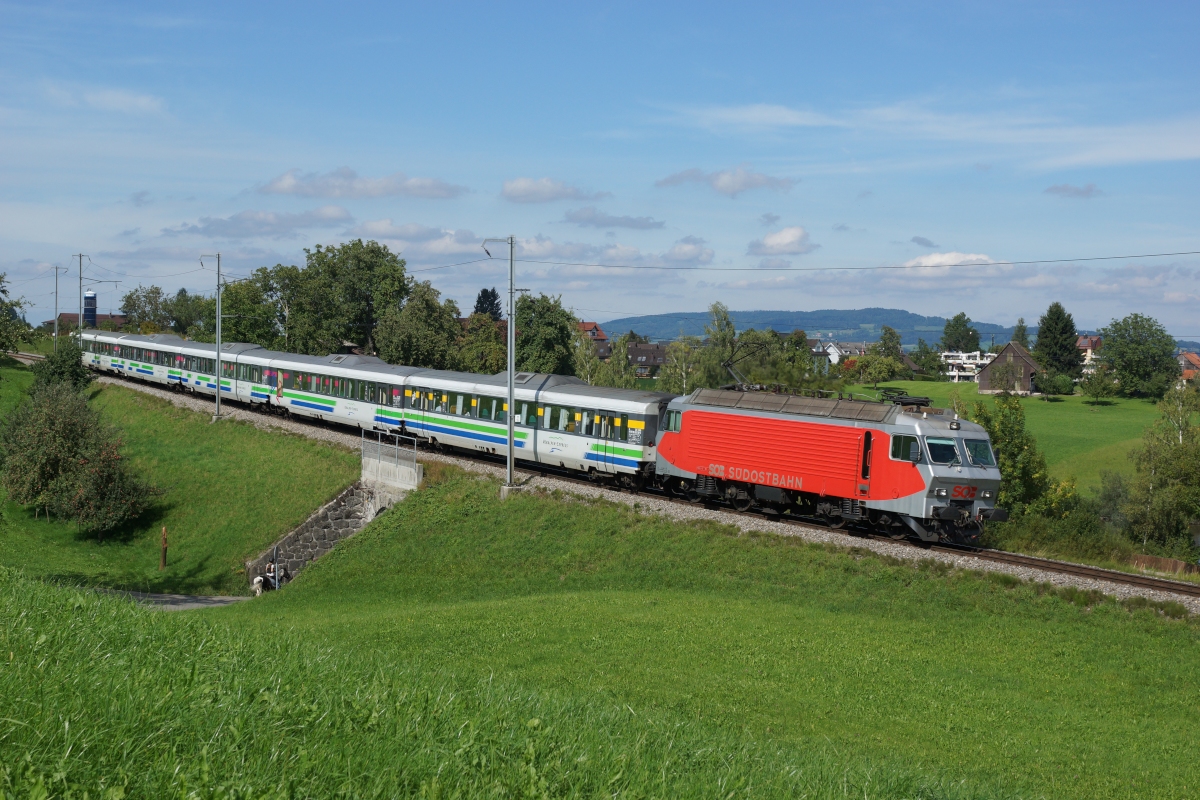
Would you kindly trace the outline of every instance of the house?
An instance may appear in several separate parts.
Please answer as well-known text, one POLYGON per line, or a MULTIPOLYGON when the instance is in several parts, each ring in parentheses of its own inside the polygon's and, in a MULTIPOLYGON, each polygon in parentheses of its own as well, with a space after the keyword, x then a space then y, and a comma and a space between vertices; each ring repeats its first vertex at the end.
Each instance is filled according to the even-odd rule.
POLYGON ((1177 358, 1181 368, 1181 381, 1184 386, 1189 385, 1195 380, 1198 373, 1200 373, 1200 355, 1190 352, 1185 351, 1178 354, 1177 358))
POLYGON ((600 326, 595 322, 585 322, 578 322, 578 328, 591 338, 595 345, 599 359, 606 360, 611 356, 611 344, 606 334, 600 326))
MULTIPOLYGON (((121 314, 110 314, 96 313, 96 322, 97 328, 109 321, 118 329, 122 328, 128 321, 127 315, 121 314)), ((58 314, 58 326, 61 334, 76 329, 79 313, 65 313, 58 314)), ((54 319, 43 322, 43 326, 53 328, 54 319)), ((89 318, 91 314, 85 314, 85 318, 89 318)))
POLYGON ((639 343, 630 343, 627 348, 627 354, 629 362, 635 369, 636 377, 641 378, 655 377, 659 369, 665 362, 667 345, 663 344, 639 343))
POLYGON ((822 342, 818 341, 821 350, 813 353, 823 352, 831 364, 835 365, 846 358, 855 358, 866 354, 871 344, 867 342, 848 342, 830 341, 822 342))
POLYGON ((962 382, 966 381, 975 382, 980 371, 995 358, 996 354, 979 351, 964 352, 954 351, 940 353, 941 360, 946 366, 946 373, 953 382, 962 382))
POLYGON ((987 363, 979 369, 976 377, 980 394, 996 394, 1007 390, 1017 394, 1030 394, 1036 391, 1036 376, 1042 370, 1029 351, 1015 342, 1009 342, 987 363))
POLYGON ((1098 357, 1098 353, 1102 344, 1102 338, 1098 335, 1080 335, 1077 339, 1076 347, 1080 351, 1083 358, 1082 365, 1084 374, 1089 374, 1095 370, 1095 363, 1098 357))

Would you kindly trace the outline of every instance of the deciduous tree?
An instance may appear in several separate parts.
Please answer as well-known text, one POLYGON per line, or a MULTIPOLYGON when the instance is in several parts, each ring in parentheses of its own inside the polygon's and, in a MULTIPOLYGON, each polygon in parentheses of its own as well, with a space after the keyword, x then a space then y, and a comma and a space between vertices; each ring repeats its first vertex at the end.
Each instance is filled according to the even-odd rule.
POLYGON ((1113 320, 1111 324, 1099 331, 1104 343, 1099 355, 1100 362, 1111 369, 1123 394, 1130 396, 1161 397, 1179 377, 1180 369, 1175 356, 1176 343, 1174 339, 1157 320, 1135 313, 1120 320, 1113 320))
POLYGON ((889 326, 883 325, 881 331, 880 339, 870 347, 870 352, 877 355, 891 358, 899 362, 903 361, 903 352, 900 335, 897 331, 889 326))
POLYGON ((94 378, 93 373, 82 364, 83 353, 73 338, 63 337, 56 350, 43 360, 32 365, 35 388, 59 383, 63 383, 78 391, 86 387, 94 378))
POLYGON ((458 368, 470 372, 492 375, 505 371, 507 366, 507 347, 503 325, 488 314, 476 312, 468 318, 466 329, 458 344, 458 368))
MULTIPOLYGON (((579 321, 561 305, 561 297, 540 294, 536 297, 524 295, 518 299, 516 316, 517 334, 516 360, 518 369, 522 371, 569 375, 575 374, 573 359, 573 342, 579 321)), ((614 346, 613 359, 619 356, 614 346)))
POLYGON ((665 392, 681 395, 687 394, 695 389, 702 345, 698 336, 682 336, 667 346, 663 366, 659 371, 658 390, 665 392))
POLYGON ((622 334, 616 338, 613 344, 612 354, 609 359, 601 364, 595 381, 596 385, 627 389, 636 388, 636 369, 629 361, 628 348, 631 343, 629 334, 622 334))
POLYGON ((1000 395, 995 398, 994 408, 989 408, 982 400, 974 404, 974 419, 987 431, 996 452, 1001 478, 998 504, 1017 513, 1044 494, 1051 483, 1044 456, 1038 448, 1035 437, 1027 431, 1023 407, 1020 399, 1013 395, 1000 395))
POLYGON ((127 318, 126 327, 143 334, 151 334, 167 330, 171 325, 172 320, 168 308, 169 299, 158 285, 144 286, 140 285, 125 294, 122 299, 121 311, 127 318))
POLYGON ((439 292, 427 281, 414 284, 402 309, 389 309, 379 325, 378 342, 380 357, 389 363, 437 369, 454 369, 458 363, 458 342, 462 335, 458 309, 453 300, 441 301, 439 292))
POLYGON ((576 326, 572 341, 573 359, 575 375, 589 384, 595 384, 599 376, 602 365, 595 342, 585 331, 576 326))

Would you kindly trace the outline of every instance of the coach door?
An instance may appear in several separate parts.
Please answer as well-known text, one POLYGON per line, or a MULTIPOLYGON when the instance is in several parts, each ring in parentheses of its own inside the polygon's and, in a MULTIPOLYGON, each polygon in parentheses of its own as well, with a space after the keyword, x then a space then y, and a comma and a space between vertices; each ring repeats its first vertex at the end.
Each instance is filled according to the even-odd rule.
POLYGON ((862 435, 859 450, 860 454, 856 487, 857 491, 856 496, 865 498, 869 493, 871 470, 873 436, 871 431, 864 431, 862 435))

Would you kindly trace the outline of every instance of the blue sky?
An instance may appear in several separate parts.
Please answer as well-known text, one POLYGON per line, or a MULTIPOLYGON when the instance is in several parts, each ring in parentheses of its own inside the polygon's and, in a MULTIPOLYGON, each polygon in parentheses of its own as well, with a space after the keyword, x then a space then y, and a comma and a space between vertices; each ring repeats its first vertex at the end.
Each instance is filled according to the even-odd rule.
MULTIPOLYGON (((1013 266, 994 262, 1200 251, 1200 29, 1194 4, 692 4, 411 4, 0 4, 0 266, 37 321, 51 317, 54 263, 66 267, 83 251, 86 277, 123 281, 96 286, 103 312, 139 282, 211 291, 214 277, 197 259, 219 250, 234 275, 279 262, 302 263, 304 247, 372 237, 402 252, 415 272, 469 309, 480 286, 504 286, 506 265, 498 261, 431 270, 482 256, 480 239, 514 234, 520 241, 519 286, 560 295, 586 319, 703 308, 716 299, 743 310, 889 307, 1010 324, 1059 300, 1089 329, 1136 310, 1158 317, 1178 336, 1200 338, 1200 256, 1013 266), (704 269, 646 270, 541 264, 535 261, 704 269)), ((76 267, 63 281, 61 304, 77 305, 76 267)))

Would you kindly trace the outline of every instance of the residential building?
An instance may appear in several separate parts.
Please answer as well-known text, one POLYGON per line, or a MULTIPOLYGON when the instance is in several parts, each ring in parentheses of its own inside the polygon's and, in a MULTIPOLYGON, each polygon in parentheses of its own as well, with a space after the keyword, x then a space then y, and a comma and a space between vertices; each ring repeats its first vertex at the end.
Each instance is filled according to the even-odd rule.
POLYGON ((981 351, 964 352, 950 351, 939 354, 942 362, 946 365, 946 373, 950 378, 952 382, 975 382, 981 370, 994 360, 997 354, 988 353, 981 351))
POLYGON ((1084 374, 1089 374, 1095 370, 1096 362, 1102 343, 1102 338, 1098 335, 1085 335, 1078 336, 1076 346, 1083 356, 1082 368, 1084 374))
POLYGON ((1006 387, 999 385, 997 371, 1003 369, 1009 372, 1013 394, 1030 394, 1036 391, 1036 375, 1042 371, 1031 353, 1015 342, 1009 342, 996 354, 985 354, 992 357, 977 372, 976 379, 979 385, 979 394, 995 394, 1004 391, 1006 387))
POLYGON ((584 321, 578 323, 580 330, 590 337, 595 344, 598 356, 603 360, 607 360, 611 354, 611 344, 604 330, 595 322, 588 322, 584 321))
MULTIPOLYGON (((75 330, 79 316, 78 312, 71 313, 63 312, 58 315, 58 324, 60 333, 65 333, 75 330)), ((121 314, 110 314, 96 313, 96 320, 97 328, 107 322, 111 322, 118 329, 122 328, 128 321, 128 316, 121 314)), ((43 322, 43 326, 53 327, 54 319, 43 322)), ((90 318, 90 314, 84 315, 90 318)))
POLYGON ((655 377, 659 369, 665 362, 667 344, 637 343, 630 343, 627 348, 628 361, 635 369, 636 377, 641 378, 655 377))
POLYGON ((1198 373, 1200 373, 1200 357, 1197 353, 1184 351, 1178 354, 1177 358, 1181 368, 1181 381, 1185 386, 1190 384, 1195 380, 1198 373))

